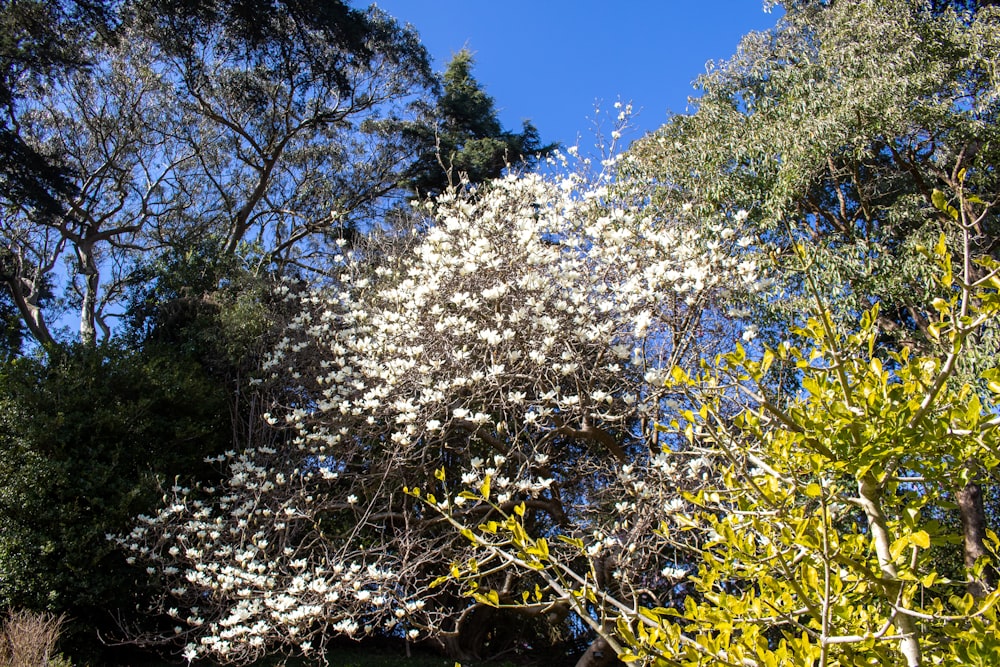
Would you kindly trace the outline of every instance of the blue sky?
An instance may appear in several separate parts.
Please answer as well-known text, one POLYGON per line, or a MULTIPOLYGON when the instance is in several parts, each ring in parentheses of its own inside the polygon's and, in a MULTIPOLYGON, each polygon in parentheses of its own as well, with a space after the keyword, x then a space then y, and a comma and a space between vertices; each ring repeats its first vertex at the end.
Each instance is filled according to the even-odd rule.
MULTIPOLYGON (((538 127, 543 141, 575 144, 579 136, 581 149, 593 143, 592 121, 596 101, 608 109, 616 100, 631 101, 638 112, 634 124, 639 134, 663 125, 670 112, 685 112, 692 82, 705 68, 706 61, 726 59, 734 53, 743 33, 772 27, 780 14, 763 12, 762 0, 526 0, 378 0, 377 5, 392 16, 416 28, 433 59, 435 70, 443 70, 453 53, 468 45, 476 57, 475 75, 495 100, 505 127, 517 130, 524 119, 529 119, 538 127)), ((370 2, 353 0, 354 6, 365 7, 370 2)))

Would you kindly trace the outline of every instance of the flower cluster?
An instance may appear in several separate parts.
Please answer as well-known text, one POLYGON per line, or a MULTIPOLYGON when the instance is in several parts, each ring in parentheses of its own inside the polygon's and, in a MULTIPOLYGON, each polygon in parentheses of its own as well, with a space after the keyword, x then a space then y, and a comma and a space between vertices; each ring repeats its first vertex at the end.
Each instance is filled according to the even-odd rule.
POLYGON ((109 537, 124 549, 130 562, 143 561, 148 574, 161 577, 169 593, 161 610, 177 624, 175 635, 189 640, 184 653, 190 659, 209 653, 225 661, 250 662, 263 656, 277 638, 308 654, 333 634, 353 636, 380 630, 393 631, 399 623, 426 625, 419 615, 424 604, 400 583, 400 560, 379 549, 366 550, 358 545, 338 546, 332 532, 323 531, 321 524, 341 512, 350 526, 357 522, 349 502, 335 500, 329 489, 340 475, 319 464, 290 469, 268 447, 259 447, 240 454, 231 451, 218 458, 229 475, 220 486, 192 489, 175 485, 164 498, 164 505, 155 516, 142 516, 129 535, 109 537), (320 548, 312 542, 327 536, 320 548))

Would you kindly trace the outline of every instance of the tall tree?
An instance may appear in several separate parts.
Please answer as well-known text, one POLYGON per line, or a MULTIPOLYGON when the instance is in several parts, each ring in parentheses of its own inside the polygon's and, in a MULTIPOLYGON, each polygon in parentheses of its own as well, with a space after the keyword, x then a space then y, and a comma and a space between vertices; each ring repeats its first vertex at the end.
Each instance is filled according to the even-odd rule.
POLYGON ((556 145, 542 145, 537 129, 528 121, 524 121, 521 133, 515 133, 502 127, 494 101, 472 74, 474 59, 470 50, 464 49, 454 55, 443 75, 443 93, 421 121, 409 124, 403 134, 415 147, 419 158, 407 174, 407 186, 417 194, 431 196, 441 193, 450 185, 457 185, 462 177, 475 184, 498 177, 507 166, 531 167, 538 159, 550 153, 556 145))
POLYGON ((72 184, 65 166, 52 156, 41 153, 21 136, 18 125, 18 109, 22 99, 36 95, 53 74, 80 69, 88 64, 79 46, 96 31, 106 27, 107 2, 86 0, 65 2, 54 0, 7 1, 0 4, 0 106, 5 111, 0 119, 0 202, 25 204, 50 214, 62 210, 61 198, 72 192, 72 184))
POLYGON ((433 83, 417 36, 374 8, 364 13, 340 3, 194 3, 188 5, 135 3, 118 6, 115 33, 90 40, 80 53, 91 64, 87 73, 65 72, 22 100, 16 110, 20 140, 40 154, 60 158, 74 176, 57 212, 43 211, 26 200, 12 201, 5 211, 0 232, 11 256, 4 279, 33 336, 46 345, 53 341, 40 300, 40 287, 64 266, 70 278, 62 298, 80 309, 80 339, 88 345, 109 334, 109 324, 138 258, 167 249, 214 242, 225 255, 253 247, 261 265, 322 271, 338 248, 332 238, 373 224, 379 206, 396 188, 406 155, 375 119, 405 112, 405 102, 433 83))

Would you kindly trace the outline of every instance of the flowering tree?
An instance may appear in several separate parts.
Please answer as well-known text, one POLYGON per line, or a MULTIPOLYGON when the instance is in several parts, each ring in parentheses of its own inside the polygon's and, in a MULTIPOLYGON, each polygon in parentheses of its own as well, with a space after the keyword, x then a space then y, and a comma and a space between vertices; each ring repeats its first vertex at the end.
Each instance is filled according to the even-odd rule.
MULTIPOLYGON (((331 635, 405 631, 411 638, 431 636, 456 657, 479 653, 492 632, 496 600, 507 600, 517 590, 517 579, 504 571, 480 570, 495 599, 467 599, 439 579, 452 561, 469 565, 476 548, 457 539, 438 509, 473 524, 515 509, 532 532, 578 540, 584 531, 601 533, 609 578, 645 566, 649 550, 628 551, 627 528, 606 522, 614 505, 678 503, 678 490, 650 492, 636 473, 639 468, 677 479, 676 465, 662 458, 654 428, 667 394, 664 369, 687 365, 731 323, 710 309, 714 301, 737 286, 754 287, 759 279, 754 263, 739 256, 751 242, 732 231, 739 218, 698 226, 682 215, 663 219, 644 207, 643 191, 572 173, 563 178, 515 174, 479 187, 450 191, 427 205, 427 227, 384 247, 345 255, 336 285, 286 296, 302 305, 265 367, 264 381, 280 388, 283 399, 266 417, 285 437, 223 458, 224 481, 214 488, 175 489, 163 510, 142 522, 121 544, 163 578, 170 593, 162 610, 176 618, 190 657, 209 653, 226 660, 251 660, 279 642, 313 652, 331 635), (403 487, 433 475, 442 481, 458 478, 494 499, 497 510, 447 491, 434 496, 403 487)), ((535 603, 517 611, 530 617, 563 619, 569 608, 535 603)))

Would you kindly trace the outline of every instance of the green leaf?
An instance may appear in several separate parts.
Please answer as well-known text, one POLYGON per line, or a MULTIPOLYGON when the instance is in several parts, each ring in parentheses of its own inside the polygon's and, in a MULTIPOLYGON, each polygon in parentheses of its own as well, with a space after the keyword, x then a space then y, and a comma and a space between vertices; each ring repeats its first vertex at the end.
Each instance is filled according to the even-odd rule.
MULTIPOLYGON (((953 220, 958 220, 959 216, 959 212, 949 203, 945 194, 939 190, 935 189, 932 194, 932 203, 938 210, 946 214, 953 220)), ((941 245, 939 241, 938 247, 935 248, 935 253, 940 256, 944 255, 944 251, 938 249, 941 245)))
POLYGON ((760 372, 761 376, 766 375, 772 364, 775 358, 774 353, 769 349, 765 350, 762 362, 761 361, 760 372))

